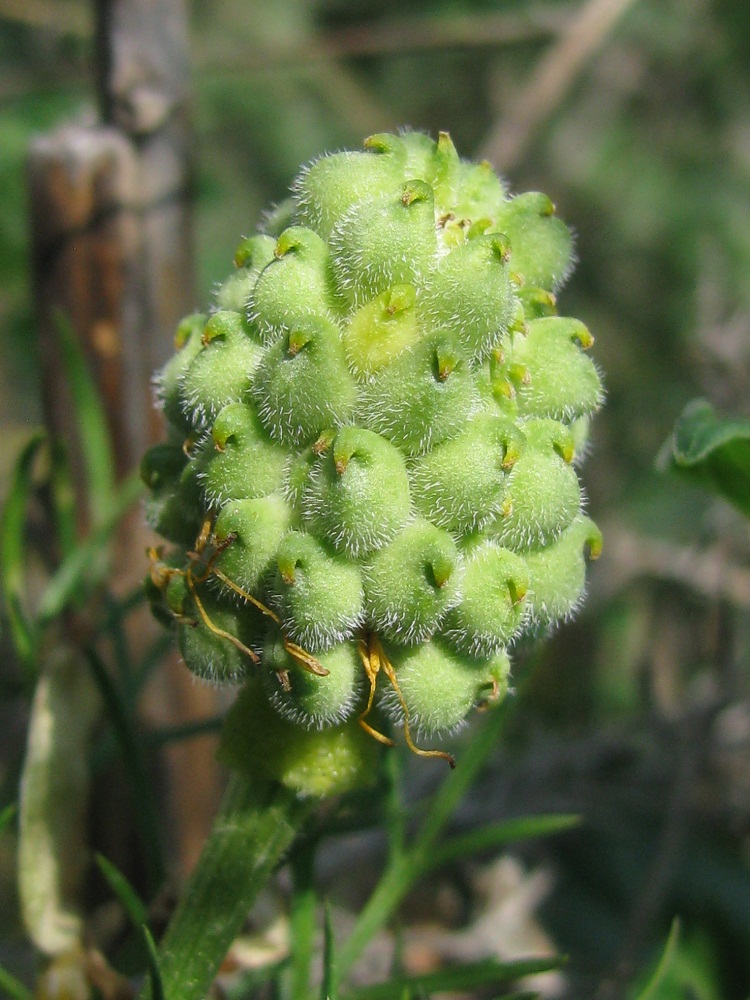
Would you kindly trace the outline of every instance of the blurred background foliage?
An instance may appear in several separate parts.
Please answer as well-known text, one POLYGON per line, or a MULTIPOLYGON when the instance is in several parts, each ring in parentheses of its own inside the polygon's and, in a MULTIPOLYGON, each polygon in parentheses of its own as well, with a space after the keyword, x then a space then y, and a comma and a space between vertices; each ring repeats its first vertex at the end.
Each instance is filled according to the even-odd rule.
MULTIPOLYGON (((489 157, 515 191, 543 190, 577 233, 579 265, 560 298, 561 311, 584 319, 598 340, 593 352, 605 375, 608 403, 595 422, 585 477, 591 514, 604 529, 605 551, 593 573, 586 611, 542 648, 519 658, 509 730, 494 767, 457 820, 461 824, 540 811, 581 812, 583 827, 522 852, 523 863, 545 870, 551 886, 539 916, 558 948, 570 955, 567 997, 618 997, 601 986, 614 968, 641 969, 678 913, 683 925, 673 996, 745 1000, 750 992, 750 570, 747 524, 729 505, 658 469, 656 458, 684 404, 697 395, 709 399, 720 412, 750 416, 750 6, 731 0, 546 0, 195 0, 192 15, 197 307, 227 272, 239 237, 252 231, 264 206, 282 198, 299 164, 325 150, 358 146, 364 135, 401 126, 449 132, 462 155, 489 157), (610 10, 605 27, 591 14, 610 10)), ((92 11, 84 0, 0 0, 0 483, 40 414, 29 267, 25 156, 31 136, 67 118, 93 116, 92 11)), ((0 932, 17 941, 12 894, 12 842, 0 842, 0 932)), ((25 703, 7 687, 1 748, 12 763, 23 740, 25 703)), ((4 801, 11 800, 13 766, 0 764, 4 801)))

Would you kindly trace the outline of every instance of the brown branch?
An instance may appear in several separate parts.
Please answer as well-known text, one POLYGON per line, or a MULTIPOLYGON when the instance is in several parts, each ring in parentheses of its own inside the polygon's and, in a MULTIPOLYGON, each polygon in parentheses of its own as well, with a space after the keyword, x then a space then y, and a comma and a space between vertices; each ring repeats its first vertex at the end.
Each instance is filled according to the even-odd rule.
POLYGON ((587 0, 537 65, 527 86, 509 105, 508 114, 502 118, 487 138, 482 148, 482 155, 503 171, 509 171, 524 159, 534 138, 563 102, 577 79, 620 19, 636 0, 587 0))

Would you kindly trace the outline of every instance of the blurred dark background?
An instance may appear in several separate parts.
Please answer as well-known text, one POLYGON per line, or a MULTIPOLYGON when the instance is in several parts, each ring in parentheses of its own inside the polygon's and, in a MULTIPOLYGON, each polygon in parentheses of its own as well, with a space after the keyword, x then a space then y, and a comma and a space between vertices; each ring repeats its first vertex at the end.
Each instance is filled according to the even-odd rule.
MULTIPOLYGON (((537 916, 569 962, 568 997, 593 997, 613 967, 641 967, 678 913, 682 920, 683 991, 669 996, 745 1000, 750 992, 750 572, 747 524, 729 506, 658 470, 656 457, 687 400, 704 395, 722 412, 750 415, 750 5, 732 0, 502 0, 202 0, 191 11, 196 308, 228 272, 239 237, 253 231, 263 207, 282 198, 300 163, 326 150, 358 146, 365 135, 406 125, 432 133, 448 130, 462 156, 489 158, 515 191, 544 190, 577 234, 578 267, 560 297, 561 312, 582 318, 597 338, 593 353, 604 374, 608 403, 596 419, 584 474, 590 511, 605 533, 604 553, 592 572, 588 603, 579 618, 519 662, 506 742, 461 822, 539 811, 582 812, 582 829, 534 848, 522 861, 547 873, 551 888, 537 916)), ((30 291, 28 205, 24 163, 32 136, 72 117, 84 119, 95 114, 93 16, 85 0, 0 0, 0 491, 22 442, 41 417, 34 302, 30 291)), ((12 888, 12 839, 0 842, 0 936, 17 937, 12 888)), ((4 743, 23 740, 23 720, 8 728, 4 743)))

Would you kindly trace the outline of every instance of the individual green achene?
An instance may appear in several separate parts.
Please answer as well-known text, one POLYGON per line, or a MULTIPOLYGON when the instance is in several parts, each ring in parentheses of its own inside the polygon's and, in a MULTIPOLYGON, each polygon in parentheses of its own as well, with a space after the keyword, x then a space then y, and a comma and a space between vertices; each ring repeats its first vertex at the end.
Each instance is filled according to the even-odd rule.
POLYGON ((156 378, 156 393, 168 425, 168 440, 148 452, 141 471, 150 490, 147 516, 170 546, 154 552, 149 590, 160 616, 174 621, 185 664, 205 680, 245 684, 232 718, 233 758, 305 795, 321 796, 368 780, 373 758, 360 739, 391 743, 390 726, 403 727, 405 741, 419 754, 448 756, 420 745, 460 726, 474 707, 497 703, 507 691, 511 649, 524 636, 538 634, 573 614, 584 596, 586 553, 597 556, 602 538, 584 512, 578 467, 585 452, 591 416, 603 402, 601 378, 588 353, 594 339, 581 321, 558 314, 558 295, 574 261, 572 236, 547 196, 533 191, 513 198, 488 164, 461 161, 449 137, 408 133, 370 136, 362 150, 325 155, 300 171, 288 200, 266 218, 262 232, 242 240, 234 256, 235 271, 216 291, 212 309, 185 319, 176 333, 176 353, 156 378))

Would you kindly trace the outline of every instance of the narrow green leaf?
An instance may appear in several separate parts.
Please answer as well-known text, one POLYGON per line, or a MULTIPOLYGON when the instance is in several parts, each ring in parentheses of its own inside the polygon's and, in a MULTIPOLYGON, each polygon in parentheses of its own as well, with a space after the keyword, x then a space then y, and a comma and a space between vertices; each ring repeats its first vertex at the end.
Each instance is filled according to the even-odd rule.
POLYGON ((66 559, 77 545, 76 496, 67 451, 63 443, 52 440, 50 444, 50 489, 54 515, 57 541, 62 560, 66 559))
POLYGON ((656 1000, 659 990, 675 959, 680 933, 680 923, 679 918, 675 918, 672 923, 670 931, 663 951, 654 971, 646 985, 639 993, 636 1000, 656 1000))
POLYGON ((105 550, 125 513, 139 497, 143 490, 143 485, 138 476, 133 476, 124 482, 118 491, 106 517, 84 542, 75 548, 63 562, 48 584, 39 604, 38 616, 41 623, 45 624, 57 617, 69 604, 82 601, 104 578, 107 573, 105 550))
POLYGON ((95 858, 97 865, 131 921, 137 929, 146 924, 148 919, 148 909, 128 880, 119 870, 116 866, 101 854, 96 853, 95 858))
POLYGON ((496 747, 504 720, 505 708, 501 706, 486 716, 482 724, 477 726, 454 770, 445 778, 435 794, 413 844, 397 856, 391 858, 377 886, 360 914, 351 934, 338 952, 337 971, 341 983, 371 938, 389 921, 422 869, 422 859, 429 856, 455 808, 466 793, 496 747))
POLYGON ((320 996, 322 1000, 337 1000, 338 994, 336 983, 335 954, 335 948, 330 906, 326 903, 324 919, 324 940, 323 973, 320 996))
POLYGON ((428 993, 459 992, 489 987, 517 980, 524 977, 560 968, 565 963, 563 958, 530 959, 504 963, 491 959, 487 959, 448 968, 422 975, 396 978, 384 983, 365 986, 349 990, 345 995, 346 1000, 392 1000, 402 989, 422 990, 428 993))
POLYGON ((94 650, 88 648, 85 653, 101 695, 120 747, 126 775, 130 788, 135 810, 135 818, 146 854, 149 887, 154 893, 164 879, 164 866, 162 854, 156 805, 141 753, 140 741, 128 712, 104 664, 94 650))
POLYGON ((4 832, 6 828, 10 826, 17 813, 17 803, 11 803, 0 812, 0 835, 4 832))
POLYGON ((158 746, 162 746, 209 734, 219 733, 224 722, 224 716, 215 716, 209 718, 178 725, 161 727, 149 734, 149 739, 158 746))
POLYGON ((34 1000, 34 996, 31 990, 26 987, 14 976, 0 964, 0 992, 10 1000, 34 1000))
POLYGON ((151 989, 151 996, 152 1000, 164 1000, 165 995, 160 964, 156 946, 152 935, 145 923, 141 928, 147 951, 149 970, 149 977, 151 989))
POLYGON ((115 480, 115 470, 108 431, 107 416, 83 351, 69 320, 63 313, 57 312, 55 319, 55 328, 60 348, 65 379, 70 391, 79 431, 79 436, 87 483, 88 506, 93 524, 99 524, 109 515, 112 502, 115 480))
POLYGON ((663 466, 687 476, 695 482, 717 493, 734 505, 746 516, 750 516, 750 419, 720 418, 707 401, 694 399, 686 408, 676 422, 672 436, 663 450, 660 459, 663 466))
POLYGON ((39 430, 29 440, 18 457, 12 475, 0 529, 0 571, 2 575, 2 586, 14 648, 28 677, 33 677, 35 670, 36 649, 38 639, 36 627, 29 617, 25 606, 26 600, 25 589, 27 558, 25 547, 25 527, 28 505, 33 487, 33 467, 40 450, 47 440, 45 432, 39 430))
POLYGON ((572 828, 580 824, 581 817, 574 815, 545 815, 539 816, 515 818, 507 821, 490 824, 451 839, 431 851, 424 859, 423 872, 438 866, 479 852, 498 848, 511 843, 552 835, 572 828))
POLYGON ((314 870, 315 848, 313 843, 299 845, 290 858, 290 865, 292 877, 292 891, 290 915, 291 957, 291 995, 294 1000, 307 1000, 309 992, 311 965, 315 949, 316 927, 316 907, 317 901, 314 886, 314 870))

